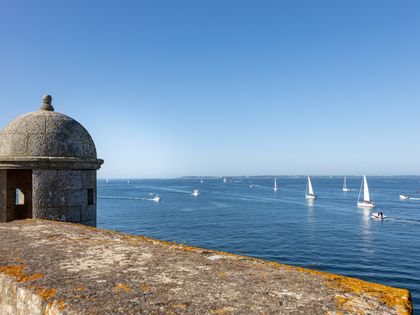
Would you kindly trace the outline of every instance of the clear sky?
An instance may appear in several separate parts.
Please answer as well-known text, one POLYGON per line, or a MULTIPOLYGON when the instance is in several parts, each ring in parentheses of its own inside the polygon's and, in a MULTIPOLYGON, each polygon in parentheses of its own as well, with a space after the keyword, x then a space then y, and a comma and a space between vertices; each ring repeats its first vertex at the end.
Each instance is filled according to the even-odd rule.
POLYGON ((96 143, 99 157, 106 161, 98 177, 170 177, 188 175, 328 174, 359 174, 366 172, 371 175, 420 174, 420 1, 382 0, 281 1, 213 0, 85 1, 38 1, 0 0, 0 127, 20 114, 40 108, 42 94, 52 93, 55 109, 80 121, 90 132, 96 143))

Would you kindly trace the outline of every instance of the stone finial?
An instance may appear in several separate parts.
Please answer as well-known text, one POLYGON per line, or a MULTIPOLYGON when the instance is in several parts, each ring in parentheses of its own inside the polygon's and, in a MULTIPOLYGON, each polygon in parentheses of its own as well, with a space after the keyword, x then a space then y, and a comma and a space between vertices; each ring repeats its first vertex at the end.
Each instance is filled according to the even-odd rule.
POLYGON ((51 105, 52 99, 51 95, 44 95, 42 99, 43 104, 42 105, 41 110, 48 111, 54 111, 54 107, 51 105))

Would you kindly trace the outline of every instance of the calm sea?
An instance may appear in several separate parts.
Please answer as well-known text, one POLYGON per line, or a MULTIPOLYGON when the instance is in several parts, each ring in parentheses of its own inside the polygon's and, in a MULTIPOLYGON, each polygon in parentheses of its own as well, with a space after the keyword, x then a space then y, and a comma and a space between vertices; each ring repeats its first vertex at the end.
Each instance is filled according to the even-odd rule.
POLYGON ((348 186, 353 189, 349 192, 342 192, 343 177, 312 177, 313 190, 320 197, 311 204, 305 200, 306 177, 278 177, 279 192, 273 192, 273 177, 255 178, 232 178, 224 184, 221 179, 204 179, 204 184, 198 179, 133 180, 112 180, 108 183, 99 179, 98 190, 98 227, 147 236, 207 248, 225 251, 360 278, 366 280, 409 289, 412 294, 415 309, 420 311, 420 177, 368 177, 371 198, 378 204, 376 210, 365 210, 355 207, 362 177, 347 177, 348 186), (383 221, 372 219, 370 212, 381 211, 389 217, 383 221), (419 199, 399 201, 399 193, 405 193, 419 199), (150 201, 150 193, 158 193, 162 199, 160 203, 150 201), (202 194, 197 198, 191 195, 194 188, 199 188, 202 194))

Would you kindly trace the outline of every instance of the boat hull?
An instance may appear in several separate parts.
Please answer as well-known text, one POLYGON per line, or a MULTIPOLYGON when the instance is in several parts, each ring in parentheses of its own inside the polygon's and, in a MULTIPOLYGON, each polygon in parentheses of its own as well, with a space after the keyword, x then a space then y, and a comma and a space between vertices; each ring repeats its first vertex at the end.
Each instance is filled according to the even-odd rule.
POLYGON ((373 202, 369 202, 364 201, 360 202, 357 202, 357 206, 359 207, 368 208, 375 208, 376 206, 377 205, 373 202))
POLYGON ((374 213, 370 216, 375 219, 382 220, 388 216, 382 215, 381 215, 378 213, 374 213))
POLYGON ((313 200, 317 198, 315 195, 308 195, 307 193, 306 198, 306 199, 311 200, 313 200))
POLYGON ((400 200, 408 200, 409 198, 409 196, 408 195, 400 194, 399 196, 400 200))
POLYGON ((352 189, 348 188, 343 188, 342 191, 344 192, 348 192, 352 189))

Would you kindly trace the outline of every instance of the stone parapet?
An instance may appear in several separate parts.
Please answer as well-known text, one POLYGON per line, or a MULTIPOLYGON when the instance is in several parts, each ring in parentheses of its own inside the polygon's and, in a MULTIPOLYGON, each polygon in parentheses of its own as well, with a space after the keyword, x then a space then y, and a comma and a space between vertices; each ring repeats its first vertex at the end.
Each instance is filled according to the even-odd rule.
POLYGON ((88 227, 82 225, 41 220, 24 220, 0 224, 0 307, 3 314, 307 314, 410 314, 412 310, 409 291, 367 282, 352 278, 221 252, 88 227))

